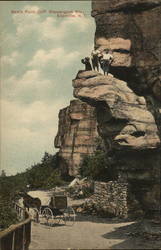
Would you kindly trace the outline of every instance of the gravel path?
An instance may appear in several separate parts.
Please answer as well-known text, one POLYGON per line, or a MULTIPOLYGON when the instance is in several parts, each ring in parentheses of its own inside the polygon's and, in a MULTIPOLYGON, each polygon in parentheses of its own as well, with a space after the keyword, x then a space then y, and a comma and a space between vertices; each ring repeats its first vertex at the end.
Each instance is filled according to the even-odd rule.
MULTIPOLYGON (((97 222, 93 221, 89 217, 81 216, 79 219, 72 227, 63 225, 61 226, 50 227, 38 224, 33 223, 32 228, 32 243, 29 250, 42 249, 46 250, 49 249, 65 249, 69 248, 86 249, 106 249, 118 244, 124 242, 124 237, 121 237, 113 239, 108 239, 108 233, 115 231, 115 229, 121 226, 121 224, 108 224, 101 221, 97 222)), ((123 226, 129 225, 129 223, 124 223, 123 226)))
MULTIPOLYGON (((98 218, 99 217, 81 215, 77 215, 75 225, 71 226, 64 225, 63 222, 56 226, 50 227, 46 225, 39 224, 32 222, 32 239, 29 250, 42 250, 65 249, 161 249, 161 242, 159 241, 142 239, 139 237, 132 236, 131 233, 136 231, 139 226, 138 222, 127 222, 116 219, 98 218)), ((41 199, 45 204, 53 192, 35 191, 29 194, 33 196, 41 197, 41 199)), ((70 203, 72 202, 70 199, 70 203)))
POLYGON ((129 232, 135 231, 137 223, 133 222, 120 222, 108 219, 109 220, 90 216, 77 216, 77 221, 72 227, 63 225, 59 226, 51 227, 34 223, 32 225, 32 242, 29 250, 34 250, 39 249, 43 250, 62 249, 161 249, 160 246, 161 242, 152 241, 148 241, 144 239, 132 237, 128 236, 129 232))

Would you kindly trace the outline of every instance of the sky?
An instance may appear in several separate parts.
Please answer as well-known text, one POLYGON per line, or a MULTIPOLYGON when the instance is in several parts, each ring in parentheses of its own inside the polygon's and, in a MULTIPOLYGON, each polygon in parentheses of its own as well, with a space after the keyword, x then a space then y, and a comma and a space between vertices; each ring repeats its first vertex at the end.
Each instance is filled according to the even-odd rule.
POLYGON ((53 154, 59 149, 54 149, 54 139, 57 133, 58 127, 58 116, 59 110, 67 106, 73 98, 72 80, 80 69, 84 69, 84 65, 79 61, 86 56, 89 56, 93 46, 95 27, 94 19, 90 16, 91 8, 91 2, 89 1, 26 1, 0 1, 0 15, 1 20, 0 24, 1 40, 0 48, 1 52, 0 71, 1 69, 0 90, 0 110, 1 124, 0 128, 1 150, 0 154, 1 158, 0 166, 0 170, 4 170, 9 175, 11 175, 22 172, 27 168, 36 163, 40 162, 45 152, 53 154), (72 17, 69 12, 67 16, 60 16, 60 11, 73 11, 72 17))

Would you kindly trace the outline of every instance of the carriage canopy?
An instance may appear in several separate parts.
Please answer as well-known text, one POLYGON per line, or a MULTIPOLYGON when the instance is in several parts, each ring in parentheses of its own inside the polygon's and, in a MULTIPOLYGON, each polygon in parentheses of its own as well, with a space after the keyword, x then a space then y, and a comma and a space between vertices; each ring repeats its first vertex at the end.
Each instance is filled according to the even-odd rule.
POLYGON ((51 197, 51 201, 50 202, 49 207, 60 209, 64 209, 67 208, 67 196, 63 195, 53 195, 55 196, 51 197))

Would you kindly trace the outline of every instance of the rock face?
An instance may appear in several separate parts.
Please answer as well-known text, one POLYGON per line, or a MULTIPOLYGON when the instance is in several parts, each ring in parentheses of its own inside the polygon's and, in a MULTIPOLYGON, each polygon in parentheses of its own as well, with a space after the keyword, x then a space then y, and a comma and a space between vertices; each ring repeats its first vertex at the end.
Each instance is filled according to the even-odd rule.
MULTIPOLYGON (((112 75, 106 76, 108 77, 98 75, 94 77, 87 78, 87 71, 84 76, 83 73, 78 74, 79 78, 82 76, 82 79, 76 79, 73 84, 75 88, 74 93, 77 97, 89 103, 93 103, 97 108, 97 117, 99 124, 99 132, 102 137, 106 135, 105 139, 106 146, 108 150, 112 149, 123 150, 136 150, 155 149, 159 147, 160 143, 160 139, 158 133, 158 129, 156 125, 155 120, 153 116, 150 111, 148 111, 145 98, 141 96, 137 96, 127 85, 127 83, 123 81, 113 77, 112 75)), ((88 72, 88 76, 90 76, 90 72, 88 72)))
POLYGON ((138 210, 148 208, 156 211, 160 205, 160 169, 161 163, 159 147, 160 149, 160 140, 155 118, 148 109, 146 99, 142 96, 136 95, 127 85, 127 83, 114 77, 110 74, 106 77, 99 74, 93 76, 93 72, 83 72, 78 73, 77 78, 73 81, 74 91, 74 95, 84 101, 96 107, 99 135, 103 138, 107 152, 111 165, 118 173, 118 178, 123 178, 123 180, 128 180, 130 184, 129 187, 131 190, 131 197, 133 197, 130 202, 131 210, 136 210, 135 204, 132 204, 132 200, 135 200, 138 210), (140 207, 138 207, 138 202, 140 203, 140 207))
POLYGON ((95 149, 95 140, 98 136, 97 129, 97 125, 95 112, 95 108, 79 100, 72 100, 69 106, 59 111, 59 127, 57 135, 55 139, 55 147, 60 149, 59 152, 59 163, 61 170, 62 174, 66 175, 67 174, 71 176, 77 176, 81 161, 84 155, 93 153, 95 149))
POLYGON ((161 85, 160 81, 161 69, 161 27, 160 23, 161 7, 161 0, 108 0, 104 1, 93 1, 92 6, 93 10, 91 16, 95 17, 96 25, 95 43, 98 48, 107 48, 113 50, 115 59, 112 66, 111 71, 114 75, 120 79, 127 81, 129 86, 140 94, 148 93, 152 93, 157 99, 161 101, 161 85))
POLYGON ((87 72, 79 72, 75 79, 73 80, 74 96, 96 108, 99 135, 103 138, 105 145, 110 165, 117 173, 117 182, 128 183, 128 198, 127 202, 129 215, 136 216, 139 214, 149 216, 153 216, 160 212, 161 164, 161 86, 160 80, 161 66, 161 28, 160 24, 161 8, 161 0, 107 0, 105 1, 92 1, 92 15, 95 19, 96 23, 95 46, 100 49, 108 48, 113 50, 114 60, 110 69, 110 74, 106 77, 96 72, 91 71, 87 72))

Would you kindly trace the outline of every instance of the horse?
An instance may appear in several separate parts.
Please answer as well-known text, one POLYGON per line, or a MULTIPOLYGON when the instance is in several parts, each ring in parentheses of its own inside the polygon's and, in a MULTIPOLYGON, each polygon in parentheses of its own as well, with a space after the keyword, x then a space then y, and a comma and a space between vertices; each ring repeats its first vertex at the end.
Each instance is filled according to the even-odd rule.
POLYGON ((29 208, 37 208, 38 212, 40 210, 41 204, 41 200, 39 198, 35 198, 29 195, 25 192, 19 192, 19 194, 23 199, 23 203, 24 207, 28 209, 29 212, 29 208))

